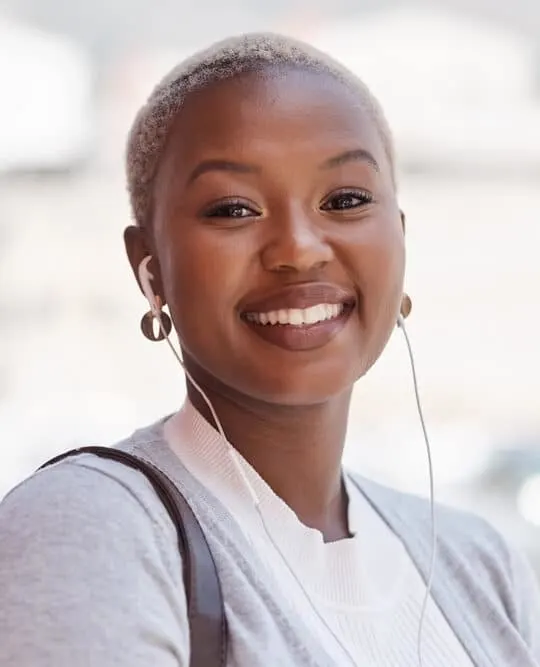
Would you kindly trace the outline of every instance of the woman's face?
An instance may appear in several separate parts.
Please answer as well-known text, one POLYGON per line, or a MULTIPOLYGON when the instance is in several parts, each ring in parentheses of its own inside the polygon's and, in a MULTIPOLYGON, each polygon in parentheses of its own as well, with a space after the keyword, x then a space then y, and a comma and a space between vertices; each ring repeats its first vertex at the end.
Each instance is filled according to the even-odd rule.
MULTIPOLYGON (((194 375, 253 398, 280 405, 308 405, 322 402, 348 389, 379 357, 395 325, 402 294, 405 258, 403 229, 388 159, 375 125, 351 91, 330 77, 298 71, 246 75, 212 85, 190 96, 178 116, 157 178, 151 241, 162 288, 190 370, 194 375)), ((128 251, 135 266, 142 255, 141 240, 128 242, 128 251)))

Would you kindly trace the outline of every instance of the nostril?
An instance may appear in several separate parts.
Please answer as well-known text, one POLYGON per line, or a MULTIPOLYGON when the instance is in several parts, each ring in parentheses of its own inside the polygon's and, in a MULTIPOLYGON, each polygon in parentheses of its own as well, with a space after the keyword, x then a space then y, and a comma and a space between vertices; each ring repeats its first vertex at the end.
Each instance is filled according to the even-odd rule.
POLYGON ((313 230, 304 230, 293 233, 288 233, 284 230, 276 230, 276 234, 264 249, 261 255, 263 265, 268 271, 281 272, 294 271, 298 273, 306 273, 319 271, 330 263, 334 258, 333 248, 313 230))

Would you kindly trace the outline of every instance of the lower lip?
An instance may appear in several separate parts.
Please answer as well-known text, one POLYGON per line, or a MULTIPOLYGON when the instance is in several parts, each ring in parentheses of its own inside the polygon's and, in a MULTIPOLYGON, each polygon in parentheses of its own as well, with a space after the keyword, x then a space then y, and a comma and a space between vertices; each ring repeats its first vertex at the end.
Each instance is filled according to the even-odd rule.
POLYGON ((353 311, 352 307, 346 307, 338 317, 313 324, 300 326, 290 325, 263 325, 244 320, 245 325, 262 339, 280 348, 291 351, 313 350, 322 347, 331 341, 345 326, 353 311))

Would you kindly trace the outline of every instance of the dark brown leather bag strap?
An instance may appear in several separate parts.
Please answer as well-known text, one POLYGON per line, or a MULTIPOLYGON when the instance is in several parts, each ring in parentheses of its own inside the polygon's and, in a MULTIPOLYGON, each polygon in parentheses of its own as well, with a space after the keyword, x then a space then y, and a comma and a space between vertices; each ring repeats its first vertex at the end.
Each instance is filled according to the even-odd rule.
POLYGON ((87 453, 116 461, 139 471, 149 480, 167 511, 177 530, 179 548, 182 557, 184 585, 186 590, 190 640, 190 667, 225 667, 227 656, 227 630, 223 599, 216 566, 207 541, 200 525, 190 506, 178 489, 166 475, 153 465, 137 457, 118 450, 106 447, 86 447, 72 450, 55 457, 40 467, 42 469, 69 457, 87 453))

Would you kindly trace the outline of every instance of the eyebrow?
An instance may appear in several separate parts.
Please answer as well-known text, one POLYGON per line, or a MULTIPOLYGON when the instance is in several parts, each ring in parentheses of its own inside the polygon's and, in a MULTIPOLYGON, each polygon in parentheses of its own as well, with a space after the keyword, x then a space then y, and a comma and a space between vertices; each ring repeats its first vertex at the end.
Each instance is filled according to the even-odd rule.
MULTIPOLYGON (((218 160, 214 159, 201 162, 192 171, 188 179, 188 184, 192 183, 203 174, 213 171, 221 171, 245 174, 261 173, 261 168, 255 165, 248 164, 225 160, 218 160)), ((321 168, 324 169, 334 168, 351 161, 358 161, 365 162, 371 165, 376 171, 380 172, 380 167, 372 154, 368 151, 364 149, 355 149, 344 152, 325 161, 321 168)))
POLYGON ((198 164, 191 173, 188 180, 190 184, 203 174, 212 171, 225 171, 246 174, 257 173, 261 172, 261 168, 254 165, 246 164, 225 160, 207 160, 198 164))
POLYGON ((324 162, 321 168, 325 169, 334 168, 351 161, 359 161, 368 163, 378 172, 380 171, 380 167, 372 154, 368 151, 364 149, 353 149, 355 150, 350 150, 333 157, 324 162))

